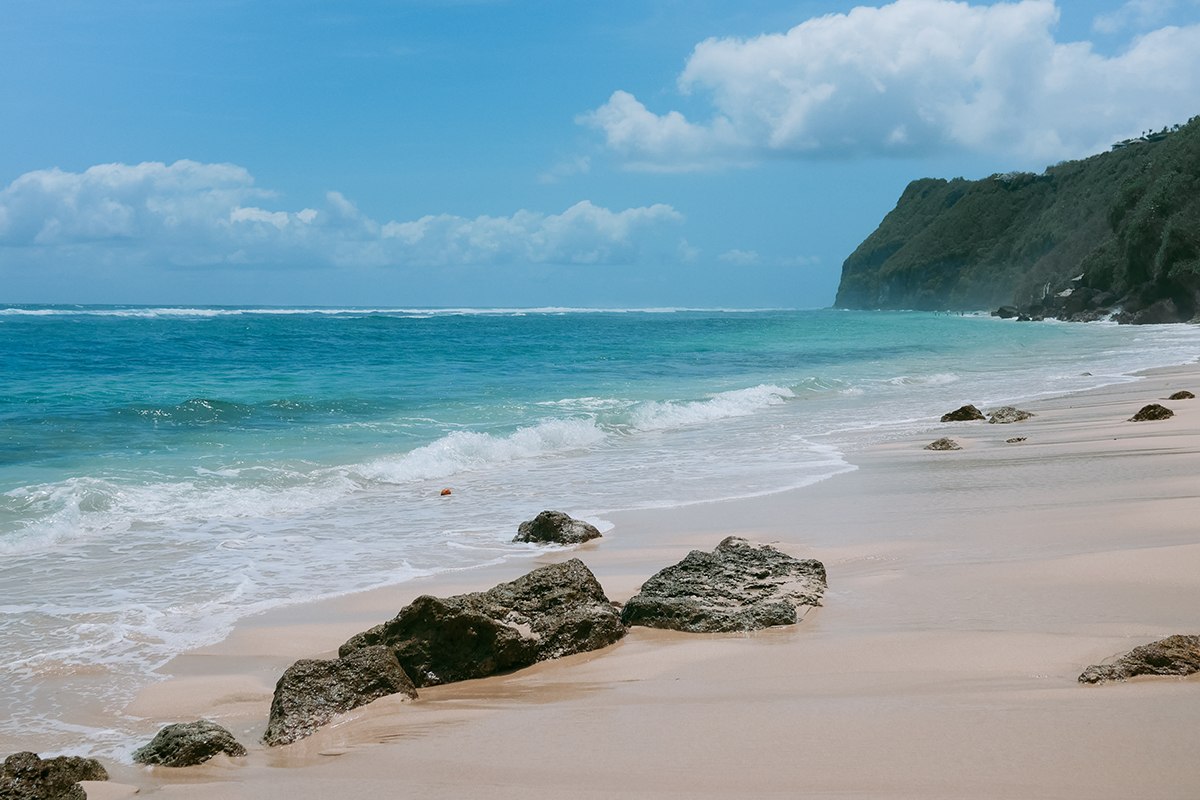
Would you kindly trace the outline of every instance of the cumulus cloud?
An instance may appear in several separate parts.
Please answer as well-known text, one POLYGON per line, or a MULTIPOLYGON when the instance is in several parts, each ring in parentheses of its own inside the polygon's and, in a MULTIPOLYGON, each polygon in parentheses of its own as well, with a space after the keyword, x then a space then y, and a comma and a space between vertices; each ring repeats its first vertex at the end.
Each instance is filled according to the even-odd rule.
MULTIPOLYGON (((521 263, 600 265, 632 262, 646 243, 684 219, 673 207, 661 204, 613 212, 584 200, 558 215, 522 210, 510 216, 468 218, 444 214, 407 222, 377 223, 338 192, 328 192, 323 209, 271 210, 274 193, 255 187, 253 177, 241 166, 181 161, 171 165, 157 163, 100 165, 77 174, 54 169, 26 173, 0 191, 0 247, 10 263, 25 255, 78 261, 164 263, 180 267, 228 266, 355 267, 482 265, 521 263)), ((663 248, 674 249, 674 237, 664 240, 663 248)))
MULTIPOLYGON (((1200 109, 1200 26, 1165 27, 1134 38, 1117 56, 1098 55, 1089 42, 1057 43, 1052 32, 1060 15, 1053 0, 1028 0, 984 6, 946 0, 899 0, 891 4, 811 19, 787 31, 746 39, 712 38, 697 45, 677 83, 682 93, 707 92, 714 109, 710 120, 694 123, 675 110, 657 115, 626 91, 616 91, 602 107, 577 118, 603 133, 607 147, 621 156, 629 168, 684 171, 772 157, 924 156, 948 150, 1011 154, 1034 163, 1095 153, 1119 137, 1186 119, 1200 109)), ((1131 12, 1160 7, 1152 0, 1141 0, 1131 12)))

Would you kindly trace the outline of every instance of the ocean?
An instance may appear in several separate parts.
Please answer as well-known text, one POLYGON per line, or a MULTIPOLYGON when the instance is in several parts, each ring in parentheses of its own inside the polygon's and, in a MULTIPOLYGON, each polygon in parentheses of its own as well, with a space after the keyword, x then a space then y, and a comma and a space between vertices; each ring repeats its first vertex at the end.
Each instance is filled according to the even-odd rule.
POLYGON ((539 309, 525 310, 54 306, 0 306, 0 710, 0 735, 42 751, 127 758, 145 732, 121 708, 176 654, 221 640, 237 620, 267 609, 537 554, 538 546, 510 542, 519 523, 546 509, 562 510, 608 530, 605 515, 615 510, 692 504, 785 491, 853 469, 855 448, 936 428, 941 414, 969 402, 983 409, 1128 380, 1136 370, 1195 361, 1200 354, 1200 327, 1043 323, 907 312, 539 309), (111 726, 84 725, 76 711, 85 702, 111 710, 111 726))

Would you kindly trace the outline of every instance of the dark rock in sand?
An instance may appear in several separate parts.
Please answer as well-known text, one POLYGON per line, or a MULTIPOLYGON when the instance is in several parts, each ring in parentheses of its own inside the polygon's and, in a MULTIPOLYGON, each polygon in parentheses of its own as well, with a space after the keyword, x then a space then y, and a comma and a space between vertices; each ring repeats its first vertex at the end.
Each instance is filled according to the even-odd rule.
POLYGON ((6 758, 0 776, 0 797, 4 800, 86 800, 86 791, 79 785, 79 781, 108 781, 108 775, 103 766, 95 759, 72 756, 63 756, 42 760, 37 754, 27 751, 13 754, 6 758))
POLYGON ((1027 437, 1016 437, 1005 440, 1005 442, 1010 444, 1023 442, 1027 440, 1027 437))
POLYGON ((584 521, 575 519, 562 512, 546 510, 537 515, 534 520, 522 522, 513 542, 575 544, 579 544, 603 535, 595 527, 584 521))
POLYGON ((210 721, 200 720, 190 723, 180 723, 164 726, 148 744, 134 752, 133 759, 136 763, 174 767, 184 767, 204 763, 221 752, 233 757, 245 756, 247 751, 226 728, 210 721))
POLYGON ((418 687, 476 678, 527 666, 537 662, 601 648, 621 639, 627 633, 616 610, 591 572, 579 559, 538 568, 510 583, 501 584, 488 591, 441 598, 420 596, 390 621, 350 638, 338 651, 344 657, 364 647, 383 645, 389 648, 418 687))
POLYGON ((968 404, 952 412, 947 413, 941 417, 941 422, 971 421, 987 419, 983 413, 973 405, 968 404))
POLYGON ((960 450, 963 448, 954 440, 947 437, 943 437, 925 446, 923 450, 940 451, 947 451, 960 450))
POLYGON ((296 662, 284 672, 276 686, 267 729, 262 741, 271 746, 289 744, 310 735, 338 715, 367 704, 381 697, 398 694, 415 699, 417 694, 413 684, 389 648, 380 646, 370 646, 355 650, 336 660, 305 659, 296 662))
POLYGON ((992 424, 1008 424, 1022 421, 1035 416, 1033 413, 1021 410, 1011 406, 1005 406, 989 412, 988 422, 992 424))
POLYGON ((1195 395, 1189 391, 1183 390, 1175 393, 1169 396, 1168 400, 1175 400, 1194 399, 1195 395))
POLYGON ((1141 409, 1132 417, 1127 421, 1149 421, 1164 420, 1175 416, 1173 411, 1159 404, 1150 404, 1145 406, 1141 409))
POLYGON ((1200 636, 1188 635, 1174 635, 1165 639, 1135 648, 1117 659, 1113 664, 1089 666, 1078 678, 1079 683, 1095 684, 1107 681, 1125 681, 1134 676, 1145 675, 1186 676, 1200 671, 1200 636))
POLYGON ((768 545, 753 543, 739 537, 728 537, 711 554, 694 549, 680 562, 659 572, 644 583, 639 592, 624 605, 621 618, 626 624, 693 632, 722 632, 755 630, 777 625, 794 624, 797 620, 797 606, 818 606, 826 586, 826 571, 820 561, 796 559, 768 545))

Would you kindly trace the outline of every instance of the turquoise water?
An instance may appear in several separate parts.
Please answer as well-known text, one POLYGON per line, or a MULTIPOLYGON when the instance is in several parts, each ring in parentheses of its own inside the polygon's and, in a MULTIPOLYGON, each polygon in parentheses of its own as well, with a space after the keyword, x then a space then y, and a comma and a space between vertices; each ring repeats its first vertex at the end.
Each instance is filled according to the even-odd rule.
POLYGON ((1135 370, 1193 361, 1200 353, 1200 329, 1186 325, 1133 327, 1012 322, 977 316, 826 311, 369 310, 0 306, 0 639, 4 651, 0 729, 55 746, 125 757, 135 740, 116 712, 155 669, 180 651, 219 640, 238 618, 267 608, 537 553, 536 547, 510 543, 519 522, 548 507, 606 526, 608 511, 752 496, 802 486, 852 468, 853 447, 933 428, 940 414, 969 401, 984 407, 1123 381, 1135 370), (94 693, 98 669, 116 721, 109 729, 82 728, 71 715, 85 684, 94 693))

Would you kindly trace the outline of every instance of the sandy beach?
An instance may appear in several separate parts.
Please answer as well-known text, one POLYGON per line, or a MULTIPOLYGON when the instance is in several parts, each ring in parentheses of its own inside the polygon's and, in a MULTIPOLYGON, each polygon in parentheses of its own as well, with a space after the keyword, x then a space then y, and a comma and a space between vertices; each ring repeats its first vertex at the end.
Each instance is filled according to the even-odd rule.
POLYGON ((845 453, 857 469, 800 490, 752 499, 610 515, 614 528, 601 539, 575 549, 274 612, 246 620, 225 642, 176 658, 164 671, 164 682, 142 692, 126 713, 160 724, 206 717, 229 727, 250 749, 249 756, 178 770, 108 764, 113 786, 89 785, 89 797, 113 797, 138 787, 140 796, 192 798, 335 798, 372 795, 423 798, 803 797, 880 798, 1186 798, 1200 794, 1195 725, 1200 713, 1200 679, 1152 678, 1085 688, 1075 680, 1083 668, 1172 633, 1197 633, 1200 589, 1200 399, 1167 402, 1177 416, 1164 422, 1126 423, 1139 408, 1182 388, 1200 392, 1200 366, 1156 370, 1136 382, 1021 405, 1038 416, 1016 424, 951 423, 921 438, 867 446, 845 453), (792 626, 745 635, 695 635, 635 628, 616 646, 491 678, 422 689, 418 701, 383 698, 290 747, 261 746, 274 680, 297 657, 330 657, 348 636, 391 617, 416 595, 483 590, 540 564, 578 556, 593 570, 612 599, 625 600, 647 577, 695 548, 709 549, 733 533, 825 562, 830 586, 823 605, 792 626), (961 452, 928 452, 921 446, 943 434, 961 442, 961 452))

